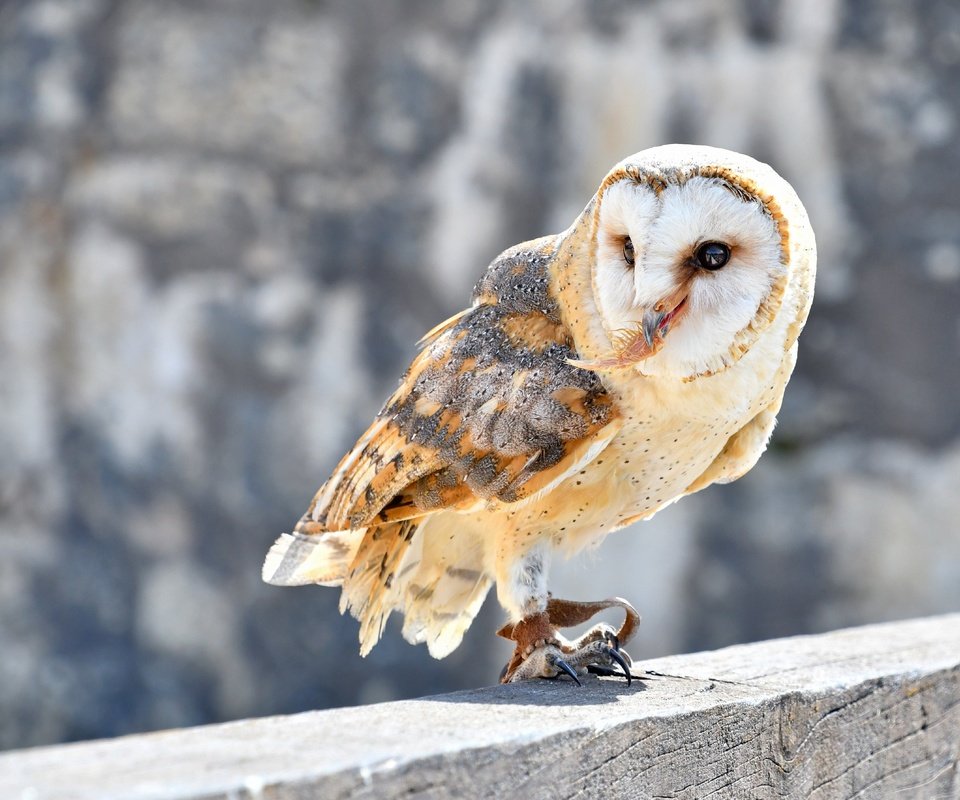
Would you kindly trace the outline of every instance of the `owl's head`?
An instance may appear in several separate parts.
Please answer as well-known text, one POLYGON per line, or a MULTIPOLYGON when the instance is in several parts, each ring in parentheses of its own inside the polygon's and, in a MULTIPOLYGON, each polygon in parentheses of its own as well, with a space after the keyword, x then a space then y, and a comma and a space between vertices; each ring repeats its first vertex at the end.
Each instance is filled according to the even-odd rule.
POLYGON ((596 358, 576 363, 593 370, 637 368, 643 373, 687 378, 717 371, 737 361, 776 317, 790 288, 794 289, 793 316, 806 316, 813 284, 814 244, 806 214, 791 187, 768 166, 740 154, 706 147, 671 145, 644 151, 618 164, 605 179, 588 213, 592 214, 594 249, 591 280, 593 293, 610 346, 596 358))

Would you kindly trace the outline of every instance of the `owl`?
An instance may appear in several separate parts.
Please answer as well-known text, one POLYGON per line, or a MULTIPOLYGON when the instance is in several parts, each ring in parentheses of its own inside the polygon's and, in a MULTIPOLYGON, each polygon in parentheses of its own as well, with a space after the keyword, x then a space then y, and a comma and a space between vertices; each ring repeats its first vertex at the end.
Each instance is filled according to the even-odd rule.
POLYGON ((340 609, 358 619, 361 655, 375 646, 392 611, 404 614, 403 637, 441 659, 457 647, 493 584, 509 620, 499 633, 516 644, 501 678, 504 682, 566 674, 576 680, 587 671, 630 674, 630 658, 623 649, 640 619, 630 604, 620 599, 578 602, 551 597, 548 577, 551 561, 596 546, 607 536, 710 484, 731 482, 749 470, 766 448, 792 369, 815 286, 815 241, 806 212, 791 186, 767 165, 733 152, 700 146, 670 145, 645 150, 617 164, 567 231, 514 246, 496 258, 476 285, 471 306, 426 333, 417 356, 373 423, 322 486, 292 533, 282 534, 265 558, 263 579, 275 585, 317 584, 341 587, 340 609), (626 617, 618 630, 601 623, 574 641, 559 632, 615 605, 626 617))

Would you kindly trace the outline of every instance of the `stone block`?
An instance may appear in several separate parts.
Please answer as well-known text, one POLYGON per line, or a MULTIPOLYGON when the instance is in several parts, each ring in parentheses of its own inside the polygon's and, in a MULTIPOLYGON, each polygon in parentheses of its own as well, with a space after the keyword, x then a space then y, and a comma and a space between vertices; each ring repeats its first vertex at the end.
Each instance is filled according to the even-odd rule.
POLYGON ((341 151, 345 134, 342 115, 343 93, 350 89, 342 83, 343 39, 334 21, 322 14, 219 13, 177 4, 129 4, 124 8, 117 41, 117 62, 108 97, 109 118, 114 135, 124 143, 142 145, 181 144, 290 164, 333 162, 341 151))

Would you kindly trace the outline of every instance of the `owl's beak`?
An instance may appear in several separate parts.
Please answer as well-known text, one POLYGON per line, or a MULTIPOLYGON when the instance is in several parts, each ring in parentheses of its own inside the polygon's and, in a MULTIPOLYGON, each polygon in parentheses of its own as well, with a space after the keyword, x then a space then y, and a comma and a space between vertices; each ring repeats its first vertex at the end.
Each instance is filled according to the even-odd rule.
POLYGON ((618 331, 613 335, 615 347, 613 351, 596 359, 588 360, 578 360, 568 359, 568 363, 584 369, 595 370, 617 370, 627 368, 635 365, 659 351, 670 329, 684 309, 688 294, 688 287, 684 286, 645 310, 638 327, 631 330, 618 331))
POLYGON ((665 338, 674 320, 682 310, 687 298, 686 286, 683 289, 665 298, 644 313, 641 322, 641 328, 646 344, 653 351, 658 335, 661 341, 665 338))

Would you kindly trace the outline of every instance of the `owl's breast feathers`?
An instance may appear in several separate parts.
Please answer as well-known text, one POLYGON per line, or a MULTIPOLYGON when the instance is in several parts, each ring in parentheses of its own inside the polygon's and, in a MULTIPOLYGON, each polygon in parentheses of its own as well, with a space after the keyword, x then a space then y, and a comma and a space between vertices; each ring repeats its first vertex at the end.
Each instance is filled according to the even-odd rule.
POLYGON ((601 430, 616 422, 615 406, 596 374, 572 366, 565 361, 576 354, 551 291, 547 268, 554 256, 555 237, 548 237, 509 249, 492 264, 475 289, 474 306, 430 332, 422 350, 370 429, 339 465, 297 527, 297 532, 310 534, 388 524, 415 519, 439 510, 474 511, 489 504, 514 503, 545 489, 564 476, 596 442, 601 430))

